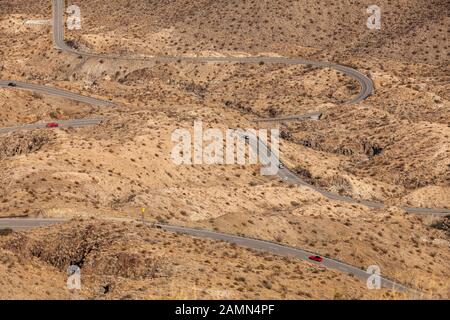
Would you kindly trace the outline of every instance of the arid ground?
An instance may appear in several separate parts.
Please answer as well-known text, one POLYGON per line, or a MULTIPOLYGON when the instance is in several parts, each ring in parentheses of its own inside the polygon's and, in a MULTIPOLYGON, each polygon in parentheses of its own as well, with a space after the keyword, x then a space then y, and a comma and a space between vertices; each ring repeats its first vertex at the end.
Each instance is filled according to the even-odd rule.
POLYGON ((353 277, 306 262, 255 251, 226 243, 165 232, 137 222, 144 206, 146 220, 207 229, 265 239, 309 250, 365 269, 371 265, 379 265, 383 275, 426 293, 425 298, 450 299, 449 217, 407 214, 401 207, 406 206, 450 209, 450 137, 449 6, 446 0, 377 0, 383 16, 382 30, 369 30, 366 25, 368 1, 261 0, 257 1, 177 0, 172 1, 84 0, 69 1, 81 7, 82 29, 65 32, 68 45, 89 52, 149 56, 280 56, 332 62, 353 67, 372 78, 376 92, 361 104, 345 105, 360 89, 354 80, 334 70, 303 65, 134 61, 82 57, 54 49, 50 25, 24 25, 27 19, 51 19, 51 0, 10 0, 0 2, 0 78, 52 86, 117 103, 119 108, 98 107, 31 92, 0 88, 0 127, 73 119, 104 117, 102 124, 87 127, 17 131, 0 136, 0 217, 19 215, 73 219, 65 224, 23 231, 3 232, 0 238, 0 298, 7 299, 245 299, 376 299, 409 298, 386 290, 368 290, 365 283, 353 277), (207 128, 279 128, 282 136, 280 155, 285 164, 308 182, 329 191, 354 198, 384 202, 387 206, 380 210, 328 199, 308 188, 289 185, 277 178, 260 176, 260 165, 175 165, 171 159, 172 132, 179 128, 191 129, 197 119, 207 128), (254 119, 315 112, 324 113, 320 121, 304 120, 286 122, 254 123, 254 119), (79 293, 66 290, 67 266, 78 263, 81 267, 83 288, 79 293))

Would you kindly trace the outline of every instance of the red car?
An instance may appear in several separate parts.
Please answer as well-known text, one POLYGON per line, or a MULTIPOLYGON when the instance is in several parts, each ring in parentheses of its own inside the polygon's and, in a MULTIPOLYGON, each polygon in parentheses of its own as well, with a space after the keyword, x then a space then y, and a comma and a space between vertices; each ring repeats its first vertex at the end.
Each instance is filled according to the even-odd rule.
POLYGON ((48 128, 55 128, 59 127, 59 124, 54 122, 50 122, 52 123, 47 123, 46 126, 48 128))
POLYGON ((323 258, 319 256, 309 256, 309 259, 315 261, 315 262, 319 262, 319 263, 323 261, 323 258))

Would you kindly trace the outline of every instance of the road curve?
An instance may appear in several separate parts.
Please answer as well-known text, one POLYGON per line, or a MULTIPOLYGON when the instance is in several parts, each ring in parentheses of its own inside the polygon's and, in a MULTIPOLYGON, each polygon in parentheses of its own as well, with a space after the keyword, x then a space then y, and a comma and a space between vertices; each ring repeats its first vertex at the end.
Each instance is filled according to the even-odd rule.
MULTIPOLYGON (((381 209, 385 207, 383 203, 374 201, 355 199, 350 197, 332 193, 309 183, 298 176, 288 168, 283 165, 278 170, 277 176, 283 181, 290 184, 300 187, 307 187, 319 193, 323 196, 331 200, 346 202, 346 203, 362 205, 374 209, 381 209)), ((275 158, 271 153, 269 147, 262 141, 256 141, 257 137, 249 135, 247 140, 253 140, 254 143, 249 143, 250 147, 254 153, 262 157, 261 162, 264 163, 272 163, 281 164, 280 160, 275 158)), ((445 216, 450 214, 450 210, 438 208, 420 208, 401 206, 400 208, 411 214, 445 216)))
MULTIPOLYGON (((0 88, 4 88, 26 90, 38 93, 51 95, 68 99, 74 101, 88 104, 103 107, 117 107, 114 103, 107 101, 86 96, 61 89, 37 84, 33 84, 11 80, 0 80, 0 88)), ((100 124, 106 118, 96 118, 92 119, 75 119, 63 121, 58 120, 59 128, 80 127, 100 124)), ((32 130, 46 127, 46 123, 35 123, 4 128, 0 128, 0 134, 4 134, 20 130, 32 130)))
MULTIPOLYGON (((106 118, 95 118, 93 119, 81 119, 67 120, 63 121, 59 120, 57 121, 58 125, 58 128, 63 128, 80 127, 96 125, 100 124, 106 118)), ((0 134, 4 134, 21 130, 32 130, 39 129, 47 127, 47 123, 39 122, 41 123, 36 123, 25 125, 16 126, 4 128, 0 128, 0 134)))
MULTIPOLYGON (((159 228, 169 231, 186 234, 197 237, 206 238, 233 243, 245 247, 268 252, 276 255, 292 257, 334 270, 353 275, 358 278, 366 282, 371 275, 359 268, 337 260, 335 259, 323 257, 323 261, 319 263, 310 260, 308 257, 318 255, 312 252, 269 241, 258 239, 222 233, 208 230, 162 224, 152 224, 159 228)), ((410 288, 387 278, 381 276, 381 286, 390 289, 394 291, 406 293, 416 298, 423 297, 423 292, 410 288)))
MULTIPOLYGON (((56 48, 63 51, 81 56, 106 59, 125 60, 163 61, 172 62, 176 61, 207 62, 265 63, 295 65, 309 65, 324 68, 329 68, 341 72, 357 81, 360 86, 360 92, 346 104, 355 104, 361 102, 371 95, 374 90, 374 85, 372 80, 362 73, 350 67, 326 62, 318 62, 295 58, 273 57, 234 57, 230 56, 218 57, 185 57, 181 56, 177 57, 168 56, 160 57, 140 57, 109 55, 92 53, 75 50, 66 44, 64 36, 64 14, 65 0, 53 0, 53 41, 56 48)), ((278 176, 284 181, 299 186, 305 186, 313 189, 329 199, 347 202, 347 203, 360 204, 372 208, 383 208, 384 204, 375 201, 359 200, 328 192, 310 184, 300 178, 287 168, 283 168, 279 172, 278 176)), ((424 208, 402 207, 407 213, 422 214, 445 215, 450 214, 450 210, 442 208, 424 208)), ((255 122, 282 121, 305 119, 319 120, 322 114, 318 112, 304 115, 297 115, 271 119, 256 119, 255 122)))
POLYGON ((0 218, 0 229, 4 229, 9 228, 15 230, 23 230, 28 229, 45 226, 53 225, 63 223, 69 220, 65 219, 41 218, 0 218))
MULTIPOLYGON (((68 46, 64 40, 64 24, 63 20, 64 0, 53 0, 53 38, 56 48, 66 52, 87 57, 124 60, 175 61, 209 62, 274 63, 297 65, 301 64, 333 69, 341 72, 355 79, 360 85, 361 89, 358 95, 346 103, 352 104, 361 102, 373 93, 373 82, 365 75, 349 67, 325 62, 316 62, 300 59, 269 57, 158 57, 122 57, 111 55, 103 55, 78 51, 68 46)), ((170 225, 156 224, 155 226, 164 230, 188 234, 194 236, 230 242, 243 246, 285 256, 291 256, 314 263, 307 258, 314 253, 272 242, 210 231, 170 225)), ((114 103, 73 93, 68 91, 47 86, 14 81, 0 80, 0 87, 28 90, 45 94, 49 94, 89 104, 106 107, 116 107, 114 103), (16 84, 12 87, 10 83, 16 84)), ((333 194, 311 185, 301 179, 287 168, 280 168, 278 175, 282 180, 296 185, 310 187, 330 199, 361 204, 373 208, 381 208, 385 206, 381 203, 354 199, 333 194)), ((23 229, 65 222, 65 219, 19 219, 0 219, 0 228, 9 227, 15 229, 23 229)), ((369 276, 365 271, 345 263, 333 259, 325 258, 321 264, 325 267, 354 275, 364 280, 369 276)), ((421 293, 386 278, 382 277, 382 286, 398 291, 407 292, 416 296, 421 296, 421 293)), ((450 214, 450 210, 444 209, 412 208, 406 207, 404 208, 408 213, 445 215, 450 214)), ((87 125, 99 123, 103 119, 84 119, 80 120, 71 120, 73 124, 87 125)), ((27 126, 4 128, 0 133, 10 132, 27 126)), ((320 114, 316 113, 309 118, 320 118, 320 114)), ((40 127, 40 124, 34 124, 30 126, 40 127)), ((299 118, 303 116, 290 116, 299 118)))
MULTIPOLYGON (((170 232, 185 234, 196 237, 228 242, 240 246, 281 256, 292 257, 311 263, 317 266, 323 267, 352 275, 365 282, 372 275, 361 269, 335 259, 323 257, 323 261, 320 263, 310 260, 308 257, 318 255, 315 253, 273 242, 257 239, 207 230, 165 224, 145 222, 149 225, 170 232)), ((7 218, 5 219, 0 219, 0 229, 5 228, 10 228, 14 230, 21 230, 63 223, 70 221, 67 219, 23 218, 7 218)), ((422 298, 425 293, 410 288, 390 279, 380 276, 380 282, 382 287, 393 291, 405 293, 414 298, 422 298)), ((101 220, 110 220, 102 218, 101 220)))
POLYGON ((99 54, 81 51, 68 46, 64 37, 64 16, 65 0, 53 0, 53 42, 55 47, 60 50, 80 56, 86 57, 117 60, 136 60, 149 61, 172 62, 182 61, 202 63, 213 62, 219 62, 254 63, 266 63, 275 64, 298 65, 306 65, 324 68, 329 68, 343 73, 357 81, 361 88, 360 92, 347 103, 352 104, 361 102, 371 95, 374 89, 373 81, 368 77, 362 73, 350 67, 327 62, 319 62, 296 58, 274 57, 267 56, 251 57, 235 57, 231 56, 213 57, 209 56, 199 57, 173 56, 153 57, 131 56, 122 56, 110 54, 99 54))

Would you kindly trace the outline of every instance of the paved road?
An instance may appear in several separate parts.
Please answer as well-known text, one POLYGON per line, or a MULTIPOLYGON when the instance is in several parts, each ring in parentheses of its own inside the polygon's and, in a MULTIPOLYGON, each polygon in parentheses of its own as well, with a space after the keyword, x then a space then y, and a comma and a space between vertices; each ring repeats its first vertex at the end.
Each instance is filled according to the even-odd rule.
POLYGON ((263 63, 293 65, 306 65, 323 68, 329 68, 341 72, 357 81, 360 85, 361 89, 359 93, 347 103, 352 104, 361 102, 371 95, 374 89, 373 82, 371 79, 362 73, 350 67, 327 62, 323 62, 311 61, 303 59, 294 58, 276 57, 263 56, 257 57, 235 57, 231 56, 213 57, 193 57, 175 56, 153 57, 129 56, 125 56, 101 54, 80 51, 72 48, 66 44, 64 37, 64 16, 65 0, 53 0, 53 41, 56 48, 63 51, 81 56, 88 57, 117 60, 137 60, 152 61, 171 62, 182 61, 206 63, 207 62, 224 62, 228 63, 232 62, 241 63, 263 63))
MULTIPOLYGON (((299 177, 282 163, 279 161, 281 160, 271 153, 269 147, 264 142, 260 140, 255 136, 248 133, 247 139, 249 146, 253 153, 259 154, 261 162, 265 164, 275 164, 278 168, 277 176, 283 181, 297 186, 310 188, 321 194, 326 198, 337 201, 342 201, 347 203, 363 205, 370 208, 379 209, 386 207, 383 203, 374 201, 354 199, 350 197, 332 193, 310 184, 299 177)), ((445 216, 450 214, 450 210, 442 208, 424 208, 406 207, 400 207, 408 213, 422 215, 428 215, 445 216)), ((245 138, 243 135, 241 138, 245 138)))
MULTIPOLYGON (((364 270, 337 260, 324 257, 321 263, 310 260, 309 257, 317 255, 315 253, 273 242, 234 235, 207 230, 155 223, 147 223, 147 224, 167 231, 190 235, 196 237, 228 242, 244 247, 266 252, 281 256, 292 257, 309 262, 313 264, 352 275, 366 282, 371 275, 364 270)), ((10 228, 14 230, 22 230, 39 227, 63 223, 69 221, 66 219, 41 219, 27 218, 23 219, 17 218, 11 219, 0 219, 0 229, 5 228, 10 228)), ((415 290, 384 277, 380 277, 381 287, 390 289, 394 291, 406 293, 413 297, 418 298, 423 296, 422 292, 415 290)))
POLYGON ((57 224, 63 223, 69 221, 66 219, 58 219, 48 218, 50 219, 42 218, 35 218, 31 219, 27 218, 8 218, 4 219, 0 218, 0 229, 9 228, 15 230, 22 230, 39 227, 57 224))
POLYGON ((268 118, 264 118, 254 119, 253 122, 284 122, 289 121, 308 120, 320 120, 323 114, 320 112, 314 112, 312 113, 311 113, 300 115, 284 116, 280 117, 268 118))
POLYGON ((27 83, 19 81, 7 80, 0 80, 0 87, 12 89, 16 89, 27 90, 34 92, 56 96, 88 104, 93 105, 104 107, 118 107, 113 102, 107 101, 74 93, 66 90, 48 86, 44 85, 35 84, 27 83), (16 85, 14 86, 9 86, 10 82, 16 85))
MULTIPOLYGON (((59 124, 58 128, 62 128, 79 127, 96 125, 101 123, 105 118, 97 118, 95 119, 78 119, 63 121, 60 120, 56 121, 59 124)), ((47 122, 39 122, 41 123, 36 123, 25 125, 16 126, 4 128, 0 128, 0 134, 4 134, 16 131, 23 130, 31 130, 43 128, 47 127, 47 122)))
MULTIPOLYGON (((65 90, 42 85, 26 83, 18 81, 4 80, 0 80, 0 87, 28 90, 45 94, 48 94, 98 106, 116 107, 116 105, 112 102, 89 97, 78 94, 65 90), (10 83, 15 83, 14 87, 9 86, 10 83)), ((348 197, 332 193, 312 185, 301 179, 287 168, 283 168, 278 171, 278 175, 283 181, 300 186, 305 186, 313 189, 329 199, 364 205, 371 208, 383 208, 384 204, 378 202, 363 200, 358 200, 348 197)), ((450 210, 442 208, 425 208, 403 207, 404 210, 409 213, 420 214, 446 215, 450 214, 450 210)), ((64 127, 78 127, 98 124, 105 119, 100 118, 98 119, 84 119, 64 121, 58 122, 64 127)), ((6 133, 21 129, 33 129, 45 127, 45 123, 36 123, 31 124, 0 129, 0 133, 6 133)), ((316 118, 320 116, 320 113, 312 113, 304 117, 316 118)), ((270 163, 280 162, 279 160, 269 159, 265 159, 270 163)), ((258 150, 254 148, 254 153, 258 150)))
MULTIPOLYGON (((370 275, 364 270, 337 260, 324 257, 321 263, 315 262, 310 260, 309 257, 317 254, 307 251, 273 242, 217 232, 208 230, 169 225, 161 224, 154 224, 155 226, 163 229, 169 231, 186 234, 202 238, 206 238, 233 243, 245 247, 268 252, 282 256, 294 257, 298 259, 310 262, 317 265, 323 266, 327 268, 354 275, 356 277, 366 282, 370 275)), ((381 286, 395 291, 408 293, 414 297, 419 298, 423 296, 422 292, 410 288, 384 277, 381 277, 381 286)))
MULTIPOLYGON (((230 56, 218 57, 173 57, 169 56, 161 57, 141 57, 109 55, 91 53, 79 51, 72 48, 67 45, 64 38, 64 22, 63 18, 64 14, 65 0, 53 0, 53 40, 55 47, 63 51, 87 57, 122 60, 175 61, 212 62, 266 63, 275 63, 293 65, 307 65, 324 68, 330 68, 339 71, 348 76, 356 80, 360 85, 360 92, 354 98, 346 103, 353 104, 361 102, 371 95, 374 89, 373 81, 368 77, 362 73, 350 67, 326 62, 309 61, 304 59, 277 57, 234 57, 230 56)), ((287 168, 279 170, 278 176, 283 180, 289 183, 300 186, 305 186, 313 189, 329 199, 364 205, 371 208, 383 208, 384 204, 378 202, 365 200, 358 200, 348 197, 328 192, 310 184, 296 176, 292 171, 287 168)), ((402 207, 407 213, 422 214, 445 215, 450 214, 450 210, 443 208, 426 208, 402 207)), ((309 114, 288 116, 280 118, 256 119, 255 121, 259 122, 266 121, 289 121, 295 119, 308 119, 318 120, 323 115, 319 112, 309 114)))
MULTIPOLYGON (((334 69, 356 80, 360 86, 360 92, 354 98, 347 102, 349 104, 355 104, 361 102, 371 95, 374 89, 373 81, 368 77, 362 73, 350 67, 326 62, 318 62, 295 58, 273 57, 234 57, 230 56, 218 57, 172 57, 168 56, 162 57, 140 57, 109 55, 91 53, 79 51, 72 48, 67 45, 64 39, 64 23, 63 16, 65 4, 65 0, 53 0, 53 39, 55 47, 61 50, 71 53, 87 57, 123 60, 134 60, 165 61, 218 62, 257 63, 263 62, 266 63, 292 65, 308 65, 317 67, 334 69)), ((300 178, 287 168, 282 168, 278 174, 280 178, 289 183, 301 186, 306 186, 313 189, 329 199, 343 201, 349 203, 361 204, 371 208, 383 208, 384 204, 378 202, 363 200, 358 200, 328 192, 310 184, 300 178)), ((279 118, 260 119, 256 119, 255 122, 288 121, 303 119, 308 119, 318 120, 323 115, 319 112, 311 113, 312 114, 287 116, 279 118)), ((402 207, 407 213, 422 214, 445 215, 450 214, 450 210, 443 208, 428 208, 402 207)))

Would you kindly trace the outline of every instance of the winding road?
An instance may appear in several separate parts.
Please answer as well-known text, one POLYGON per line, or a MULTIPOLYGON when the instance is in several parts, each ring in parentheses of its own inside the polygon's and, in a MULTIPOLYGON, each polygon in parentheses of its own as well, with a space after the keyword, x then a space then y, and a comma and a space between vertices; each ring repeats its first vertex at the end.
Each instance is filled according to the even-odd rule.
MULTIPOLYGON (((172 57, 168 56, 160 57, 140 57, 109 55, 85 52, 74 49, 66 44, 64 34, 64 14, 65 0, 53 0, 53 41, 56 48, 63 51, 85 57, 89 57, 103 59, 127 60, 162 61, 171 62, 184 61, 201 63, 214 62, 263 63, 294 65, 307 65, 324 68, 329 68, 341 72, 357 81, 360 86, 360 90, 358 94, 346 103, 349 104, 355 104, 361 102, 370 96, 374 90, 374 85, 372 80, 362 73, 350 67, 327 62, 318 62, 295 58, 273 57, 234 57, 230 56, 218 57, 186 57, 180 56, 172 57)), ((328 192, 310 184, 300 178, 287 168, 279 169, 278 176, 284 181, 299 186, 303 186, 310 187, 324 196, 332 200, 344 201, 348 203, 361 204, 370 208, 383 208, 385 204, 377 202, 355 199, 328 192)), ((423 214, 446 215, 450 214, 450 210, 446 209, 402 207, 407 213, 423 214)), ((297 119, 309 119, 319 120, 322 114, 318 112, 312 114, 287 116, 282 118, 256 119, 257 122, 268 121, 279 121, 297 119)))
POLYGON ((253 122, 284 122, 288 121, 309 120, 320 120, 322 116, 322 112, 313 112, 315 113, 311 113, 300 115, 287 116, 272 118, 264 118, 254 119, 253 122))
MULTIPOLYGON (((372 80, 362 73, 349 67, 326 62, 317 62, 300 59, 277 57, 235 57, 229 56, 213 57, 124 57, 113 55, 105 55, 78 51, 68 46, 64 39, 64 0, 53 0, 53 39, 55 47, 60 50, 79 56, 106 59, 160 61, 174 62, 179 60, 203 63, 212 62, 265 63, 293 65, 308 65, 337 70, 357 81, 360 86, 360 92, 347 103, 354 104, 361 102, 371 95, 374 89, 372 80)), ((216 232, 178 226, 159 224, 152 224, 157 227, 169 231, 188 234, 193 236, 231 242, 241 246, 264 251, 283 256, 291 256, 314 263, 308 257, 316 254, 303 250, 272 242, 216 232)), ((62 97, 76 101, 102 107, 119 107, 112 102, 86 96, 44 85, 32 84, 10 80, 0 80, 0 87, 25 90, 62 97)), ((384 203, 355 199, 331 193, 309 184, 287 168, 283 167, 278 170, 278 177, 287 183, 311 188, 329 199, 364 205, 370 208, 384 208, 384 203)), ((66 219, 17 219, 0 219, 0 228, 24 229, 66 222, 66 219)), ((319 265, 353 275, 366 281, 370 275, 359 268, 334 259, 326 258, 319 265)), ((421 296, 420 292, 402 285, 385 277, 381 277, 381 282, 384 287, 398 291, 407 292, 416 297, 421 296)), ((417 214, 449 215, 450 210, 444 209, 402 207, 406 212, 417 214)), ((319 120, 322 114, 318 112, 306 115, 287 116, 283 118, 259 119, 254 121, 285 121, 303 119, 319 120)), ((77 126, 94 125, 99 123, 104 119, 80 119, 61 122, 62 126, 77 126)), ((26 125, 0 129, 0 133, 7 133, 17 130, 43 128, 46 124, 38 123, 26 125)))
MULTIPOLYGON (((58 127, 61 128, 79 127, 97 125, 101 123, 105 119, 101 118, 97 118, 93 119, 86 119, 70 120, 64 121, 58 120, 58 127)), ((0 128, 0 134, 4 134, 21 130, 31 130, 45 128, 47 127, 47 123, 34 123, 32 124, 24 125, 20 126, 16 126, 4 128, 0 128)))
MULTIPOLYGON (((167 231, 190 235, 196 237, 228 242, 240 246, 281 256, 292 257, 301 260, 307 261, 313 264, 345 273, 350 274, 365 282, 373 275, 359 268, 334 259, 323 257, 323 261, 319 263, 309 259, 309 257, 317 254, 308 251, 273 242, 257 239, 222 233, 208 230, 163 224, 146 222, 149 225, 167 231)), ((59 219, 27 218, 25 219, 0 219, 0 229, 5 228, 10 228, 16 230, 21 230, 63 223, 70 220, 64 219, 59 219)), ((412 297, 417 298, 423 297, 425 293, 410 288, 383 276, 380 276, 380 286, 390 289, 394 291, 406 293, 412 297)), ((101 219, 105 221, 110 219, 101 219)))

